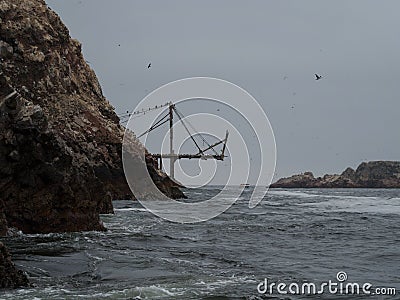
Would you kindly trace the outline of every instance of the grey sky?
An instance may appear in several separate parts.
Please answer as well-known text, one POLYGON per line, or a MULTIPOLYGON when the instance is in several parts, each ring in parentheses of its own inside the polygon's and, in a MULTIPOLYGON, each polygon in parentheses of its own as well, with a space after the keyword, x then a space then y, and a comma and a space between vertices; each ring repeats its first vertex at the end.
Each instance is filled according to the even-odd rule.
POLYGON ((106 96, 119 113, 132 109, 149 92, 170 81, 193 76, 209 76, 228 80, 244 88, 257 99, 267 114, 274 130, 277 144, 277 177, 310 170, 316 174, 340 172, 347 166, 355 167, 364 160, 399 160, 400 138, 398 130, 400 126, 400 76, 399 1, 338 0, 330 1, 207 1, 47 0, 48 5, 57 12, 69 28, 72 36, 82 42, 85 57, 98 76, 106 96), (314 73, 324 75, 322 80, 314 81, 314 73), (150 61, 153 68, 146 69, 150 61))

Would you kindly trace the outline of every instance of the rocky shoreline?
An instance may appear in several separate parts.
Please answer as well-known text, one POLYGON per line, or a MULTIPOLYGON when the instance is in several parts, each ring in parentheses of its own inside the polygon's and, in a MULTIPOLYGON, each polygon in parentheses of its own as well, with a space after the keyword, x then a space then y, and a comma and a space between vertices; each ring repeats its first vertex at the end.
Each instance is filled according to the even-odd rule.
POLYGON ((280 179, 269 187, 274 188, 400 188, 400 162, 396 161, 372 161, 370 162, 363 162, 355 170, 351 168, 347 168, 343 173, 331 175, 327 174, 322 177, 314 177, 313 172, 307 172, 289 177, 280 179))
MULTIPOLYGON (((102 213, 113 213, 112 200, 134 198, 125 180, 121 162, 122 140, 125 130, 120 124, 114 109, 104 96, 95 74, 83 57, 80 43, 70 37, 69 32, 56 13, 49 9, 44 0, 0 0, 0 236, 6 234, 9 226, 26 233, 41 233, 75 231, 106 230, 98 215, 102 213)), ((147 152, 146 165, 157 187, 170 198, 181 198, 185 196, 168 176, 158 170, 155 160, 147 152)), ((19 271, 13 271, 7 252, 1 243, 2 258, 0 262, 0 278, 9 278, 19 287, 28 281, 21 280, 19 271)), ((132 142, 138 151, 144 148, 132 133, 132 142)), ((0 287, 14 287, 11 283, 1 283, 0 287)))

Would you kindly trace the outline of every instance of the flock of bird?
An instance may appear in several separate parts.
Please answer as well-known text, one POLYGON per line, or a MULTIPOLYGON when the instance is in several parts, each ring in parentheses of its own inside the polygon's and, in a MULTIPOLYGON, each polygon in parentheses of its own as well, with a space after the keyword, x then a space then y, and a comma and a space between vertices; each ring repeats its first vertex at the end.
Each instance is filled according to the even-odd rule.
MULTIPOLYGON (((318 74, 314 73, 316 74, 314 74, 316 78, 315 79, 315 80, 319 80, 322 79, 322 76, 318 74)), ((147 67, 148 69, 151 68, 151 62, 150 62, 147 67)), ((285 75, 283 79, 285 80, 289 77, 286 76, 285 75)))
MULTIPOLYGON (((323 77, 323 76, 316 73, 314 74, 315 76, 315 80, 317 80, 317 81, 322 79, 323 77)), ((147 69, 151 68, 151 62, 150 62, 147 67, 147 69)), ((286 75, 283 78, 285 81, 288 77, 286 75)), ((292 104, 291 109, 294 109, 294 105, 293 106, 292 104)), ((294 96, 297 93, 293 93, 294 96)), ((219 109, 216 110, 219 111, 219 109)))
MULTIPOLYGON (((316 73, 314 74, 315 76, 315 80, 317 80, 317 81, 322 79, 323 77, 323 76, 316 73)), ((147 66, 147 69, 150 69, 152 67, 152 63, 150 61, 147 66)), ((285 81, 288 77, 286 75, 283 78, 285 81)), ((294 105, 293 106, 292 104, 291 109, 294 109, 294 105)), ((293 95, 296 95, 296 93, 293 93, 293 95)), ((117 45, 120 46, 120 45, 121 44, 117 45)), ((219 109, 216 110, 219 111, 219 109)))
MULTIPOLYGON (((322 79, 322 76, 318 74, 314 73, 316 74, 314 74, 316 78, 315 79, 315 80, 319 80, 322 79)), ((147 67, 148 69, 151 68, 151 62, 150 62, 147 67)), ((285 75, 283 79, 285 80, 289 77, 286 76, 285 75)))

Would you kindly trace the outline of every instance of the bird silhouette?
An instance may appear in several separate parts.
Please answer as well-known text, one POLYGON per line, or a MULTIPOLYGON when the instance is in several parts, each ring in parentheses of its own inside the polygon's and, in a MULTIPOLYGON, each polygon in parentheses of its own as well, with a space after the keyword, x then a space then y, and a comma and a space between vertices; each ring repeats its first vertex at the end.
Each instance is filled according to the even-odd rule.
POLYGON ((316 80, 319 80, 323 77, 317 74, 315 74, 316 78, 316 80))
POLYGON ((147 67, 148 68, 152 67, 151 66, 151 63, 149 63, 147 67))

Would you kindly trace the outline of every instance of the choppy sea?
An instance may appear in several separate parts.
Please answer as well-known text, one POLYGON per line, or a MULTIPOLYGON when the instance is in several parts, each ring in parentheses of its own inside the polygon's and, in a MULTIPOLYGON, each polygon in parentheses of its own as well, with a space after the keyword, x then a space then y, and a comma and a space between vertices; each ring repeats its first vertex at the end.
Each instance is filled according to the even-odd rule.
MULTIPOLYGON (((235 204, 223 214, 206 222, 194 224, 178 224, 163 220, 146 211, 138 202, 122 200, 114 202, 115 214, 101 216, 108 232, 91 232, 29 235, 21 234, 3 239, 10 251, 17 266, 28 274, 34 288, 0 291, 0 299, 232 299, 400 299, 400 190, 392 189, 271 189, 259 205, 252 209, 247 206, 251 188, 244 192, 235 204), (315 283, 318 287, 321 283, 331 281, 339 283, 336 275, 340 272, 346 275, 345 283, 371 283, 371 295, 338 295, 325 290, 318 295, 291 294, 287 288, 289 284, 315 283), (266 278, 269 283, 286 283, 286 294, 279 294, 276 289, 271 293, 260 293, 257 288, 266 278), (396 288, 397 295, 377 296, 375 288, 396 288)), ((184 190, 191 202, 207 199, 219 192, 220 187, 184 190)))

